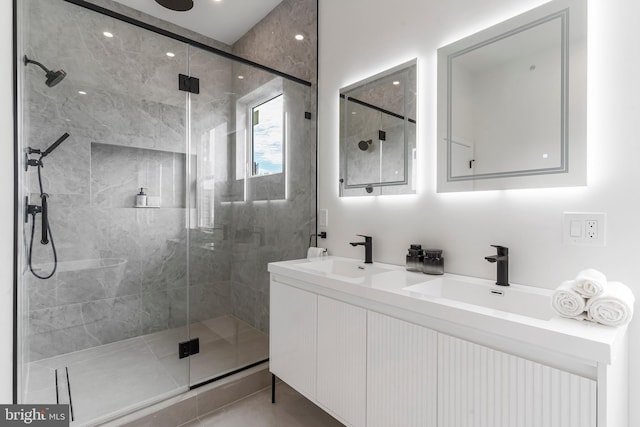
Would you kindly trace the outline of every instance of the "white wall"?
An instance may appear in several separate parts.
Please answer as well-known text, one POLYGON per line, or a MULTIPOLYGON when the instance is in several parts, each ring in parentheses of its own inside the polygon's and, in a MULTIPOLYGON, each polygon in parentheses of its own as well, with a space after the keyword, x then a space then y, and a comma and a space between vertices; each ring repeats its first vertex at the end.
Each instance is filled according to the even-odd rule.
MULTIPOLYGON (((511 249, 511 280, 518 283, 553 288, 585 267, 595 267, 606 273, 609 278, 626 282, 640 298, 640 276, 636 267, 639 253, 640 225, 636 209, 640 210, 640 148, 637 123, 640 112, 640 59, 634 54, 640 41, 637 19, 640 14, 640 2, 631 0, 589 1, 588 186, 579 188, 540 189, 441 194, 435 193, 436 163, 436 49, 541 4, 543 0, 345 0, 320 0, 319 13, 319 209, 329 209, 328 246, 332 254, 353 257, 363 257, 362 247, 352 248, 347 242, 358 240, 355 233, 373 235, 374 260, 403 265, 408 244, 416 243, 444 249, 446 271, 489 278, 495 277, 495 266, 482 259, 493 251, 489 244, 503 244, 511 249), (418 141, 420 174, 417 195, 338 199, 338 89, 415 57, 419 61, 418 141), (603 248, 563 246, 561 233, 563 211, 608 212, 607 246, 603 248)), ((631 348, 630 396, 637 396, 640 391, 640 318, 639 314, 630 326, 631 348)), ((630 425, 640 425, 640 408, 633 404, 630 410, 630 425)))
POLYGON ((0 58, 4 58, 3 65, 0 69, 0 198, 0 262, 0 393, 0 403, 10 403, 12 399, 12 375, 13 297, 13 273, 12 269, 13 245, 13 108, 12 59, 13 55, 12 44, 13 37, 12 16, 12 2, 3 0, 0 4, 0 58))

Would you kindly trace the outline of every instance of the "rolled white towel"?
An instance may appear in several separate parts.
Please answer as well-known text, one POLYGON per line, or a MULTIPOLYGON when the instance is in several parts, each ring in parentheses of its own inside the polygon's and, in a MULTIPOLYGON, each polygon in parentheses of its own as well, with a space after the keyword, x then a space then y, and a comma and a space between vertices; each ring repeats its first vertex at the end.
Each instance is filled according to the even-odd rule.
POLYGON ((608 326, 621 326, 629 323, 633 315, 635 298, 633 292, 625 285, 619 282, 609 282, 603 294, 595 298, 589 299, 587 303, 587 315, 588 319, 608 326))
POLYGON ((316 247, 311 247, 309 248, 308 249, 307 258, 310 259, 320 257, 327 256, 327 250, 326 248, 316 247))
POLYGON ((599 271, 594 269, 586 269, 579 272, 574 281, 573 289, 585 298, 593 298, 602 294, 607 284, 607 280, 605 275, 599 271))
POLYGON ((564 317, 575 318, 580 320, 584 319, 584 312, 586 308, 586 300, 574 288, 574 280, 570 280, 562 283, 554 292, 552 296, 552 307, 558 314, 564 317))

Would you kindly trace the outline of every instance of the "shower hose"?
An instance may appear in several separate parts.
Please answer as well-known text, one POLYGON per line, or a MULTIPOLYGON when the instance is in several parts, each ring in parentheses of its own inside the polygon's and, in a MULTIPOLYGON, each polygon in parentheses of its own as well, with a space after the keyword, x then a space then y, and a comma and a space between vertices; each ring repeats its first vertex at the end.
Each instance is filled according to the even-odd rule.
MULTIPOLYGON (((55 274, 57 267, 57 254, 48 218, 48 216, 43 213, 42 220, 46 222, 45 226, 48 233, 52 249, 54 261, 52 271, 47 275, 40 275, 35 272, 32 265, 32 254, 35 229, 35 221, 37 212, 32 212, 32 221, 31 234, 28 255, 28 267, 32 274, 39 279, 49 279, 55 274)), ((42 201, 41 205, 45 205, 46 203, 45 199, 49 196, 45 192, 44 194, 41 173, 42 166, 41 157, 37 165, 37 170, 40 193, 40 197, 42 201)), ((44 240, 40 243, 47 244, 44 240)))

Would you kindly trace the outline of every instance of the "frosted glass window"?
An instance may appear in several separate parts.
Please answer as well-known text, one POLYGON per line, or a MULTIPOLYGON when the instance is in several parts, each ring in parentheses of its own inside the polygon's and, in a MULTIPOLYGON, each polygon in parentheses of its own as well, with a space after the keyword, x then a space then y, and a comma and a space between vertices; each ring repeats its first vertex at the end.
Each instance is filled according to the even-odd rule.
POLYGON ((283 94, 280 95, 252 108, 252 171, 251 175, 256 176, 276 174, 283 172, 284 131, 283 120, 283 94))

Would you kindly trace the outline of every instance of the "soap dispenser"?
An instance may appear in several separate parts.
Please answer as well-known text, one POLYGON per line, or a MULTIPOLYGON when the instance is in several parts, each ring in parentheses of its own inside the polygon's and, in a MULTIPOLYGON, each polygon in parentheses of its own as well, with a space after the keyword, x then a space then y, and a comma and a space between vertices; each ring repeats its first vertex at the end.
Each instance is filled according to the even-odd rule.
POLYGON ((427 274, 436 275, 440 275, 444 274, 444 260, 441 249, 425 249, 425 255, 423 261, 423 273, 427 274))
POLYGON ((406 269, 409 271, 413 271, 418 272, 422 271, 423 257, 423 250, 420 244, 411 244, 408 253, 406 257, 406 269))
POLYGON ((136 202, 135 206, 138 207, 146 207, 147 205, 147 196, 144 191, 145 187, 141 187, 139 192, 136 196, 136 202))

